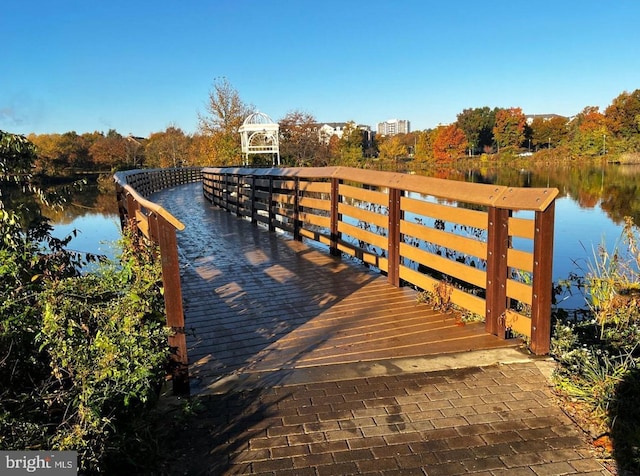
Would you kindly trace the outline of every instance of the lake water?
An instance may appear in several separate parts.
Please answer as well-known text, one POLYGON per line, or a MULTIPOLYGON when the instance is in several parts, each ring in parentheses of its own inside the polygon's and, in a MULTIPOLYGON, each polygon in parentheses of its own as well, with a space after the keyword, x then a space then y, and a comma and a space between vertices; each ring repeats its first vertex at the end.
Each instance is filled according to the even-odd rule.
MULTIPOLYGON (((561 191, 556 203, 554 252, 554 281, 567 279, 570 273, 584 275, 597 247, 604 242, 611 251, 620 238, 625 216, 632 216, 636 223, 640 223, 640 200, 636 193, 640 188, 640 167, 609 165, 597 167, 557 167, 534 171, 516 170, 507 167, 494 170, 480 168, 461 173, 447 173, 445 178, 513 186, 556 187, 561 191)), ((96 187, 88 187, 83 192, 74 196, 65 210, 45 213, 52 219, 55 235, 61 237, 68 235, 74 229, 78 230, 78 236, 71 241, 70 248, 79 251, 102 254, 113 257, 118 253, 114 245, 120 237, 120 226, 114 193, 100 194, 96 187)), ((560 306, 567 309, 584 308, 584 298, 577 294, 566 299, 560 306)))
POLYGON ((80 191, 73 194, 64 209, 44 209, 42 213, 49 218, 53 226, 53 235, 59 238, 64 238, 77 229, 77 235, 70 241, 69 249, 80 252, 104 255, 112 259, 119 254, 117 243, 121 236, 115 192, 107 193, 101 193, 95 183, 90 183, 80 191))
POLYGON ((119 217, 115 215, 87 212, 82 215, 76 216, 73 220, 68 223, 55 223, 53 235, 59 238, 63 238, 71 234, 74 229, 78 231, 77 235, 71 241, 69 245, 69 249, 85 253, 91 253, 104 255, 112 259, 119 253, 117 243, 121 235, 119 217))

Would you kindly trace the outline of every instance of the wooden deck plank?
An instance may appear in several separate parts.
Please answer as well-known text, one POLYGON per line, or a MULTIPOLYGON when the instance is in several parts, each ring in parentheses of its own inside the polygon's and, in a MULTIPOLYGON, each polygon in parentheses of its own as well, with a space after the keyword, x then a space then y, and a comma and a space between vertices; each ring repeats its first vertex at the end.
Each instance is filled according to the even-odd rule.
POLYGON ((443 315, 416 301, 417 292, 410 288, 396 288, 388 283, 387 278, 348 258, 340 260, 321 250, 279 234, 270 233, 209 204, 203 199, 198 183, 159 193, 155 200, 186 224, 186 230, 178 236, 181 263, 186 332, 191 375, 202 380, 204 385, 231 372, 272 370, 356 362, 402 357, 418 357, 465 351, 515 346, 518 342, 501 340, 485 333, 483 324, 459 325, 451 314, 443 315))

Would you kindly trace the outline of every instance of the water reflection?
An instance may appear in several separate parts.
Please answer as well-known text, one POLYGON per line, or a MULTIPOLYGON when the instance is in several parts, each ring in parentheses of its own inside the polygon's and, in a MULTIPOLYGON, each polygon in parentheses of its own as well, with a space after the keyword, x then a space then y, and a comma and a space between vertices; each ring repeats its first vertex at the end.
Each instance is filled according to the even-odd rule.
POLYGON ((120 237, 120 226, 115 191, 101 191, 95 182, 91 182, 75 189, 65 197, 66 202, 63 208, 57 207, 41 207, 41 213, 50 219, 53 227, 53 235, 62 238, 77 230, 78 234, 70 241, 69 248, 79 252, 105 255, 110 258, 114 258, 118 253, 116 243, 120 237))
POLYGON ((440 171, 438 175, 444 178, 471 182, 524 187, 554 187, 560 189, 560 196, 569 197, 583 208, 599 208, 616 224, 622 224, 625 216, 634 217, 634 222, 640 224, 640 201, 636 196, 640 183, 640 165, 606 164, 597 165, 587 164, 569 164, 541 166, 528 169, 509 167, 484 166, 480 163, 477 168, 470 168, 465 171, 451 170, 440 171))
MULTIPOLYGON (((600 166, 573 165, 551 166, 524 169, 490 166, 479 162, 477 167, 464 170, 444 169, 430 175, 453 180, 526 187, 557 187, 561 193, 556 203, 554 249, 554 281, 567 279, 570 273, 584 275, 597 247, 604 241, 608 249, 612 250, 621 235, 624 216, 632 216, 636 224, 640 224, 640 200, 637 196, 640 183, 640 166, 604 164, 600 166)), ((120 237, 119 222, 114 192, 101 193, 95 184, 83 188, 71 196, 65 209, 43 210, 44 214, 53 220, 56 236, 65 236, 75 229, 79 230, 79 235, 71 242, 71 248, 88 252, 113 255, 110 245, 120 237)), ((580 296, 574 296, 563 303, 563 307, 570 309, 584 307, 584 299, 580 296)))
MULTIPOLYGON (((520 187, 554 187, 559 189, 560 195, 556 202, 553 260, 554 281, 566 280, 572 272, 582 276, 588 271, 588 263, 593 261, 596 248, 603 243, 611 252, 620 239, 625 216, 631 216, 636 224, 640 224, 640 198, 637 194, 640 187, 640 165, 603 164, 599 165, 571 164, 540 166, 528 169, 505 166, 498 167, 478 162, 478 166, 464 170, 445 169, 431 175, 452 180, 520 187)), ((562 302, 561 307, 568 309, 584 307, 584 297, 574 288, 574 295, 562 302)))

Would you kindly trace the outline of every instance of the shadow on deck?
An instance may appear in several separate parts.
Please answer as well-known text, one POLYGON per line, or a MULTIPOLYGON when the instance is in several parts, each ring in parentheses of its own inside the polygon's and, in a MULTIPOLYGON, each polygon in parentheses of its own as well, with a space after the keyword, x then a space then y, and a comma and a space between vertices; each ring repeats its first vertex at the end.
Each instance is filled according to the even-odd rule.
POLYGON ((186 224, 186 230, 178 235, 190 372, 195 392, 214 389, 216 383, 232 375, 247 374, 264 374, 277 371, 392 359, 415 358, 482 350, 517 347, 520 342, 516 340, 502 340, 485 332, 483 323, 460 325, 452 315, 443 315, 416 301, 416 291, 410 288, 397 288, 387 283, 387 278, 349 260, 342 260, 283 235, 271 233, 212 205, 203 198, 201 184, 196 183, 167 189, 152 198, 186 224))

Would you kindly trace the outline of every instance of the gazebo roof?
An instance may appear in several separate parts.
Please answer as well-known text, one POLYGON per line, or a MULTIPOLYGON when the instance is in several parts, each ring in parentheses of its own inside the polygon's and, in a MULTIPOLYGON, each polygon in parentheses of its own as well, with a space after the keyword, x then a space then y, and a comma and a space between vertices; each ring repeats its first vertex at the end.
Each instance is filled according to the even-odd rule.
POLYGON ((260 112, 255 112, 257 113, 250 114, 244 121, 242 126, 240 126, 239 131, 240 133, 244 132, 255 131, 264 131, 277 132, 279 129, 279 124, 274 122, 268 115, 260 112))
POLYGON ((260 112, 255 112, 246 117, 242 125, 257 124, 263 125, 268 124, 275 124, 273 120, 267 114, 260 112))

